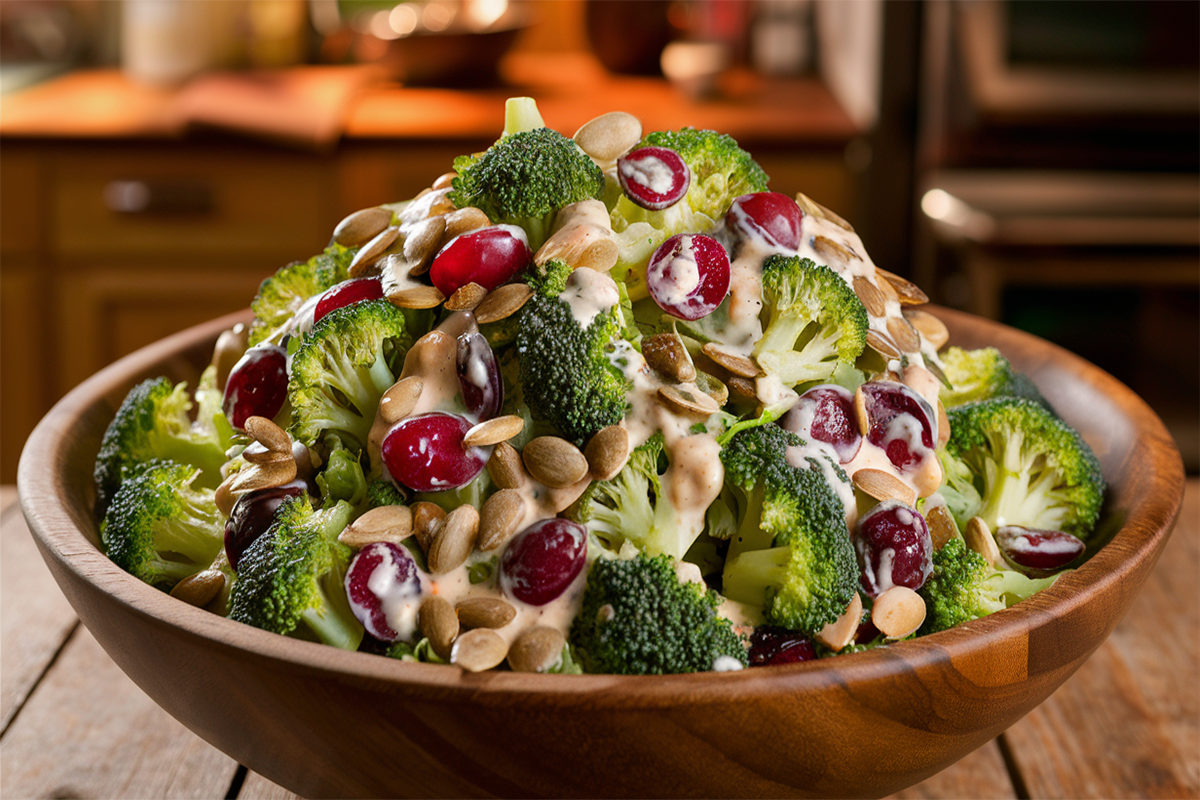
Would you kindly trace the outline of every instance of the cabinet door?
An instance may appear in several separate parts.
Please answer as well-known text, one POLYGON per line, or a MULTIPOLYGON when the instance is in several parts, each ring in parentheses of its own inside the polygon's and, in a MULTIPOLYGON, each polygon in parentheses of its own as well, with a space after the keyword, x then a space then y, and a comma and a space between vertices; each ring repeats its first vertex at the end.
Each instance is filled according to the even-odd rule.
POLYGON ((33 263, 16 257, 5 256, 0 276, 0 385, 3 389, 0 404, 0 483, 15 483, 18 460, 26 438, 49 406, 49 371, 47 365, 52 363, 53 352, 45 333, 45 325, 47 301, 45 283, 33 263))

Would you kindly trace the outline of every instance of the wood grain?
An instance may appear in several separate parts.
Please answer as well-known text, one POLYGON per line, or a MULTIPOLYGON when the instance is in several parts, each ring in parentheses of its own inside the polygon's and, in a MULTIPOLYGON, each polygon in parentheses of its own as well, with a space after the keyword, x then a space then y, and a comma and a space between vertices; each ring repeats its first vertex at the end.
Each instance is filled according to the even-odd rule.
POLYGON ((995 800, 1016 800, 1017 796, 1003 760, 997 740, 993 740, 940 773, 891 796, 887 800, 954 800, 958 798, 991 798, 995 800))
POLYGON ((249 772, 237 796, 237 800, 299 800, 299 796, 254 772, 249 772))
POLYGON ((237 768, 235 763, 168 716, 117 668, 86 629, 80 629, 4 738, 0 757, 5 797, 224 798, 237 768))

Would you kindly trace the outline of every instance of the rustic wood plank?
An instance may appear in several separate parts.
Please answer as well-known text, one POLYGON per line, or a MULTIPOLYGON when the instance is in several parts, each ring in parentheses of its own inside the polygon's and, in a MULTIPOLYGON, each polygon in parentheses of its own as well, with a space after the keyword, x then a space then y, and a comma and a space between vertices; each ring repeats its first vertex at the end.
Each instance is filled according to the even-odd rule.
POLYGON ((225 797, 237 768, 236 763, 197 737, 162 710, 121 672, 86 629, 81 626, 5 735, 0 760, 6 797, 39 797, 218 798, 225 797))
POLYGON ((992 798, 996 800, 1016 800, 1017 796, 1003 760, 997 740, 992 740, 947 769, 914 786, 890 796, 887 800, 954 800, 958 798, 992 798))
POLYGON ((1196 632, 1200 627, 1200 598, 1195 591, 1195 577, 1200 569, 1200 483, 1189 480, 1179 524, 1144 589, 1112 636, 1053 696, 1005 734, 1031 797, 1196 797, 1200 792, 1200 666, 1196 632))
POLYGON ((300 800, 299 796, 258 774, 250 771, 237 795, 237 800, 300 800))
POLYGON ((13 502, 16 497, 15 490, 8 486, 3 495, 4 510, 0 530, 0 732, 5 729, 77 623, 77 617, 47 569, 26 526, 19 508, 13 502))

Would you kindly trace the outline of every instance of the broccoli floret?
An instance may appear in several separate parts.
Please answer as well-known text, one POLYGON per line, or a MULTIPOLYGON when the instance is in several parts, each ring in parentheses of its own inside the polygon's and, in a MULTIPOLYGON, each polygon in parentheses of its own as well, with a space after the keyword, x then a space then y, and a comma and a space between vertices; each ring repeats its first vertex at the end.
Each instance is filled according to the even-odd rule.
POLYGON ((532 266, 528 271, 525 277, 525 282, 537 292, 548 298, 556 298, 565 290, 567 282, 574 270, 573 266, 561 259, 552 259, 541 265, 532 266))
POLYGON ((101 539, 106 553, 113 562, 146 583, 168 589, 181 580, 206 569, 223 549, 225 519, 216 506, 212 489, 194 488, 192 484, 200 474, 195 467, 168 460, 153 460, 142 465, 137 475, 126 480, 118 489, 100 527, 101 539))
POLYGON ((253 346, 271 338, 285 326, 306 301, 348 278, 348 267, 357 251, 332 243, 324 252, 305 261, 288 264, 263 281, 251 305, 255 318, 250 330, 249 345, 253 346))
POLYGON ((385 299, 354 303, 334 311, 320 320, 292 357, 288 390, 292 413, 290 432, 294 439, 326 453, 340 445, 360 454, 365 447, 380 397, 394 382, 402 367, 403 357, 412 341, 406 327, 404 313, 385 299))
POLYGON ((473 206, 482 209, 494 223, 518 225, 526 231, 531 249, 537 250, 550 234, 558 211, 567 205, 589 199, 601 199, 604 188, 604 177, 599 168, 573 141, 548 128, 544 127, 505 135, 483 154, 460 156, 454 162, 455 176, 449 198, 459 208, 473 206))
POLYGON ((569 304, 559 297, 535 293, 519 312, 516 348, 523 399, 535 417, 549 422, 566 438, 579 445, 601 428, 621 422, 627 410, 627 395, 632 383, 608 357, 621 338, 623 319, 619 306, 599 313, 586 328, 581 327, 569 304))
POLYGON ((808 457, 808 468, 798 468, 788 463, 787 448, 803 444, 798 436, 773 424, 747 429, 733 437, 721 453, 727 485, 732 487, 740 505, 735 515, 742 523, 731 538, 723 576, 722 593, 728 598, 764 608, 768 622, 812 634, 842 615, 857 590, 859 572, 845 517, 845 507, 828 480, 845 480, 845 473, 832 464, 822 465, 817 457, 808 457))
POLYGON ((669 674, 712 670, 717 659, 725 655, 747 665, 746 648, 728 621, 715 613, 721 597, 699 584, 679 580, 671 557, 640 554, 630 560, 598 558, 589 571, 581 609, 572 625, 569 638, 586 673, 627 674, 669 674))
POLYGON ((367 486, 366 501, 368 509, 391 505, 407 505, 408 501, 405 495, 390 479, 380 478, 369 482, 367 486))
POLYGON ((944 374, 953 388, 948 388, 939 395, 947 408, 996 397, 1018 397, 1034 401, 1053 411, 1050 405, 1027 376, 1014 370, 1010 362, 995 347, 990 347, 968 350, 952 346, 939 355, 944 374))
POLYGON ((812 381, 829 382, 839 364, 853 364, 865 347, 869 322, 865 308, 846 281, 828 267, 814 264, 810 259, 773 254, 763 264, 762 283, 764 333, 753 352, 764 371, 777 376, 786 387, 812 381))
POLYGON ((273 525, 245 550, 238 562, 238 576, 230 598, 230 618, 275 633, 316 640, 349 650, 357 649, 365 631, 351 610, 344 586, 344 575, 353 551, 336 540, 354 513, 349 503, 340 502, 327 509, 315 512, 307 496, 286 499, 276 511, 273 525))
POLYGON ((368 486, 360 461, 360 456, 344 448, 337 448, 332 451, 315 480, 323 498, 328 502, 343 500, 356 507, 367 498, 368 486))
POLYGON ((1049 586, 1057 579, 1058 575, 1040 579, 1032 579, 1012 570, 996 570, 979 554, 968 548, 962 539, 952 539, 933 554, 933 570, 929 578, 919 591, 926 604, 926 618, 917 635, 924 635, 947 629, 967 621, 977 619, 1004 608, 1049 586))
POLYGON ((964 405, 948 411, 951 433, 945 449, 970 470, 984 503, 978 513, 993 531, 1002 525, 1019 525, 1032 528, 1058 530, 1086 539, 1094 528, 1103 499, 1105 485, 1097 457, 1076 431, 1036 402, 1017 398, 997 398, 964 405))
POLYGON ((680 233, 700 233, 710 230, 722 219, 735 198, 745 194, 767 190, 768 176, 746 151, 740 148, 732 137, 712 131, 685 128, 675 131, 662 131, 649 133, 636 147, 657 146, 672 149, 681 156, 691 171, 689 190, 683 199, 664 210, 654 211, 641 208, 621 193, 614 178, 607 199, 613 229, 620 245, 620 257, 612 272, 613 277, 626 283, 631 299, 638 300, 648 296, 645 280, 646 267, 655 249, 671 236, 680 233))
POLYGON ((631 453, 626 464, 613 479, 593 482, 582 499, 572 507, 572 516, 584 525, 612 551, 617 552, 626 542, 651 555, 666 554, 676 560, 682 559, 703 529, 682 525, 672 504, 663 492, 662 475, 668 467, 663 434, 659 431, 631 453))
POLYGON ((974 483, 974 476, 968 466, 943 448, 939 448, 936 453, 943 471, 943 482, 938 491, 951 515, 960 529, 965 528, 969 520, 978 514, 984 502, 974 483))
POLYGON ((227 460, 224 446, 214 427, 193 424, 189 416, 193 404, 183 383, 175 385, 165 377, 144 381, 133 388, 124 399, 103 437, 94 470, 97 492, 96 515, 102 517, 127 472, 141 463, 154 459, 168 459, 201 469, 196 485, 214 489, 221 481, 220 469, 227 460))

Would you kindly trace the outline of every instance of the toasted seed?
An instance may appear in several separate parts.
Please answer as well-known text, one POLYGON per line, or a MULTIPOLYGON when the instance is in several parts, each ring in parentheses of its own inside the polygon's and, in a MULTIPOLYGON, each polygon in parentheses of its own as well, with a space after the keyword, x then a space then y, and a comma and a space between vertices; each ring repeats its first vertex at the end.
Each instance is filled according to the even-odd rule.
POLYGON ((449 660, 469 672, 479 672, 488 670, 503 662, 508 650, 507 644, 503 638, 492 630, 485 628, 477 628, 463 633, 455 641, 451 649, 449 660))
POLYGON ((458 602, 456 606, 456 610, 461 628, 489 628, 494 629, 503 627, 513 620, 516 614, 516 609, 502 598, 481 596, 464 599, 458 602))
POLYGON ((532 296, 534 292, 533 288, 524 283, 511 283, 497 287, 488 293, 475 309, 475 316, 478 324, 487 324, 507 318, 520 309, 532 296))
POLYGON ((438 195, 430 201, 428 216, 432 217, 445 215, 454 211, 456 207, 453 201, 449 198, 449 194, 451 187, 447 186, 440 189, 434 190, 433 194, 438 195))
POLYGON ((941 367, 929 356, 925 354, 924 358, 926 369, 932 373, 945 388, 949 389, 953 389, 952 385, 949 381, 941 367))
POLYGON ((927 509, 925 516, 934 548, 939 550, 952 539, 961 537, 954 519, 944 506, 934 506, 927 509))
POLYGON ((364 245, 356 254, 348 268, 349 277, 360 277, 366 274, 397 240, 400 234, 399 227, 392 226, 385 229, 364 245))
POLYGON ((939 350, 949 341, 949 333, 944 323, 934 315, 922 309, 908 306, 902 308, 903 314, 913 326, 935 350, 939 350))
POLYGON ((868 346, 888 358, 900 358, 902 354, 900 350, 896 345, 887 335, 872 329, 868 331, 866 338, 868 346))
POLYGON ((403 247, 403 255, 409 265, 409 275, 414 277, 427 273, 442 240, 446 225, 444 217, 435 215, 419 223, 409 231, 403 247))
POLYGON ((445 307, 450 311, 474 310, 487 294, 487 290, 478 283, 470 282, 458 288, 445 302, 445 307))
POLYGON ((504 415, 481 422, 469 429, 463 439, 463 447, 489 446, 508 441, 521 433, 524 427, 524 419, 518 415, 504 415))
POLYGON ((702 392, 697 393, 683 387, 669 386, 659 387, 658 394, 659 398, 666 403, 668 407, 677 413, 708 416, 720 409, 720 405, 714 398, 702 392))
POLYGON ((897 500, 912 507, 917 498, 916 492, 910 487, 894 476, 882 470, 870 468, 861 468, 854 473, 852 477, 853 485, 868 495, 882 501, 892 499, 897 500))
POLYGON ((975 516, 968 521, 966 528, 962 533, 968 547, 981 555, 992 567, 1000 567, 1004 565, 1003 558, 987 523, 981 517, 975 516))
POLYGON ((950 425, 945 407, 940 397, 937 402, 937 415, 938 431, 937 446, 943 448, 948 441, 951 433, 950 425))
POLYGON ((583 453, 576 447, 564 439, 553 436, 539 436, 530 441, 521 452, 522 460, 526 469, 534 479, 552 488, 564 488, 579 482, 588 474, 588 462, 583 453))
POLYGON ((746 378, 756 378, 765 375, 764 371, 749 357, 733 352, 716 343, 711 342, 703 345, 701 351, 719 365, 727 370, 733 375, 746 378))
POLYGON ((475 207, 468 206, 458 209, 447 214, 445 218, 445 230, 442 240, 443 246, 456 236, 491 225, 491 221, 483 211, 475 207))
POLYGON ((237 477, 237 473, 232 473, 222 481, 216 489, 214 499, 216 506, 223 516, 229 517, 233 507, 238 499, 232 490, 232 485, 237 477))
POLYGON ((853 287, 855 293, 871 316, 882 317, 886 314, 886 300, 883 294, 871 281, 864 277, 860 276, 854 278, 853 287))
POLYGON ((197 607, 202 607, 206 605, 222 591, 225 585, 226 579, 225 575, 218 570, 210 569, 199 572, 183 579, 170 590, 170 596, 197 607))
POLYGON ((729 393, 728 387, 724 383, 713 376, 703 371, 698 370, 694 383, 701 391, 715 402, 718 407, 722 406, 728 401, 729 393))
POLYGON ((642 138, 642 124, 638 118, 625 112, 616 111, 603 114, 587 122, 576 131, 573 138, 582 150, 598 162, 604 164, 615 162, 618 158, 637 144, 642 138))
POLYGON ((479 512, 471 504, 465 504, 456 508, 448 514, 434 533, 427 555, 428 564, 431 574, 444 574, 460 566, 474 549, 478 533, 480 520, 479 512))
POLYGON ((413 286, 389 294, 388 299, 392 304, 401 308, 420 309, 434 308, 444 301, 445 297, 440 290, 432 286, 413 286))
POLYGON ((919 305, 928 303, 929 299, 925 292, 913 283, 902 277, 886 270, 876 267, 876 274, 883 277, 895 290, 902 305, 919 305))
POLYGON ((916 631, 924 621, 926 614, 926 607, 924 601, 917 592, 907 586, 897 585, 886 590, 876 597, 872 605, 871 620, 875 627, 889 639, 900 639, 916 631))
POLYGON ((830 261, 834 261, 847 265, 854 261, 860 261, 860 257, 847 246, 823 236, 814 236, 812 242, 813 250, 819 255, 830 261))
POLYGON ((392 219, 392 212, 388 209, 380 207, 374 207, 359 210, 345 217, 336 227, 333 234, 333 238, 336 243, 345 247, 356 247, 362 245, 377 236, 390 226, 392 219))
POLYGON ((837 653, 849 644, 854 638, 862 619, 863 607, 861 596, 856 592, 843 614, 834 622, 826 624, 816 635, 817 641, 837 653))
POLYGON ((296 464, 293 458, 289 458, 262 464, 252 464, 248 467, 240 470, 230 487, 231 491, 238 493, 281 486, 295 479, 296 475, 296 464))
POLYGON ((888 331, 901 350, 907 353, 915 353, 920 351, 920 339, 915 329, 904 316, 890 317, 887 322, 888 331))
POLYGON ((477 542, 478 549, 484 552, 490 552, 502 546, 517 533, 519 527, 524 518, 525 508, 525 501, 519 491, 510 488, 500 490, 491 495, 483 504, 480 513, 479 532, 477 542))
POLYGON ((609 480, 617 475, 628 459, 629 451, 629 438, 627 430, 619 425, 610 425, 602 429, 592 436, 585 447, 584 454, 588 464, 590 476, 595 480, 609 480))
POLYGON ((435 595, 425 597, 418 610, 418 627, 423 636, 427 637, 434 652, 446 660, 450 658, 453 644, 459 633, 459 620, 452 605, 445 598, 435 595))
POLYGON ((414 375, 399 380, 382 395, 379 404, 379 409, 382 419, 390 425, 398 422, 411 414, 419 399, 424 387, 422 379, 414 375))
POLYGON ((526 474, 520 453, 510 444, 506 442, 501 442, 494 448, 491 456, 486 466, 492 481, 502 489, 518 489, 525 484, 526 474))
POLYGON ((451 171, 440 175, 433 183, 431 187, 432 190, 437 190, 452 186, 452 180, 457 176, 457 172, 451 171))
POLYGON ((743 400, 757 400, 757 389, 755 381, 738 376, 731 376, 727 381, 729 392, 734 395, 743 400))
POLYGON ((533 626, 522 631, 514 640, 509 649, 507 660, 511 669, 516 672, 541 673, 553 668, 560 659, 566 642, 563 633, 557 629, 546 626, 533 626))
POLYGON ((849 232, 854 232, 854 230, 848 222, 838 215, 822 205, 812 200, 802 193, 798 193, 796 196, 797 203, 805 213, 815 217, 828 220, 849 232))
POLYGON ((439 506, 431 502, 421 501, 411 505, 413 533, 423 551, 428 553, 434 536, 446 516, 446 512, 439 506))
POLYGON ((338 537, 339 541, 351 547, 360 548, 374 542, 384 541, 398 544, 413 533, 413 513, 408 507, 399 505, 389 505, 370 509, 347 526, 338 537))
POLYGON ((215 345, 211 364, 216 367, 217 388, 223 392, 230 372, 244 354, 248 346, 249 329, 246 325, 239 323, 232 328, 221 333, 215 345))
POLYGON ((870 430, 870 419, 866 407, 865 394, 859 386, 855 391, 854 402, 854 409, 855 419, 860 435, 866 437, 870 430))
POLYGON ((696 369, 684 346, 681 338, 676 333, 660 333, 642 338, 642 354, 648 365, 668 379, 675 382, 689 382, 695 379, 696 369))
POLYGON ((245 430, 254 440, 262 444, 269 450, 279 453, 292 453, 292 441, 289 435, 271 420, 260 416, 251 416, 244 423, 245 430))
POLYGON ((281 453, 270 450, 258 442, 253 442, 243 450, 242 455, 245 460, 253 464, 263 464, 292 458, 290 451, 286 453, 281 453))

